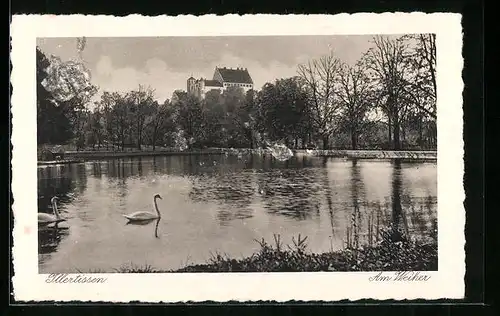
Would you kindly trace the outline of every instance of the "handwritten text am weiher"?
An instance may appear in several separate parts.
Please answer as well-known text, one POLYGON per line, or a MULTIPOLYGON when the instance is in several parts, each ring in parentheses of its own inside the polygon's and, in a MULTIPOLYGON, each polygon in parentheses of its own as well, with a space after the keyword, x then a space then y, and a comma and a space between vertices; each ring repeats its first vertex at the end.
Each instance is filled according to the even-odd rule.
POLYGON ((417 271, 405 271, 403 272, 379 272, 376 275, 369 277, 368 281, 373 282, 395 281, 412 282, 424 282, 430 280, 431 276, 425 273, 417 271))

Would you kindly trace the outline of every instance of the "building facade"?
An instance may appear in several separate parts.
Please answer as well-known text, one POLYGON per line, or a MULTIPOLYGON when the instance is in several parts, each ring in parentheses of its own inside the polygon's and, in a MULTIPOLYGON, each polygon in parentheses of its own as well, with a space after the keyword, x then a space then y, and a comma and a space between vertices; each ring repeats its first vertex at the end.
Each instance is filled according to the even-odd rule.
POLYGON ((188 94, 196 96, 203 99, 208 91, 215 90, 223 91, 230 87, 241 87, 245 93, 249 90, 253 90, 253 81, 247 69, 245 68, 236 68, 216 67, 213 76, 211 80, 202 78, 196 79, 191 76, 187 81, 187 90, 188 94))

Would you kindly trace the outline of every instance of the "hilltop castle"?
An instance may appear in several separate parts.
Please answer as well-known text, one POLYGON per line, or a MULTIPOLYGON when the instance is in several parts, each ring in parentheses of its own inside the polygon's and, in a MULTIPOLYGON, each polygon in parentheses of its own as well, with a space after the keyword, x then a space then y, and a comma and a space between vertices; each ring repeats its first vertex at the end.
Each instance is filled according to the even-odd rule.
POLYGON ((218 90, 222 92, 229 87, 235 86, 243 88, 244 92, 253 89, 253 81, 247 69, 245 68, 236 68, 216 67, 214 73, 212 80, 204 79, 205 78, 196 79, 191 76, 187 81, 187 90, 188 94, 194 95, 200 98, 204 98, 206 93, 211 90, 218 90))

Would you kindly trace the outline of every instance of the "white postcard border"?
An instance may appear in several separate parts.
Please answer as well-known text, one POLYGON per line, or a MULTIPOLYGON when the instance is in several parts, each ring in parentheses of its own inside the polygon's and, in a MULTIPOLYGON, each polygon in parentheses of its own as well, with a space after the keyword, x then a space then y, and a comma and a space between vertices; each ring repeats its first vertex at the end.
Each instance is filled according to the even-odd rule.
POLYGON ((325 301, 370 299, 416 299, 463 298, 465 287, 465 240, 464 233, 465 221, 463 177, 463 150, 462 71, 463 65, 461 15, 446 13, 386 13, 382 14, 361 13, 349 15, 251 15, 152 17, 132 15, 126 17, 73 15, 67 16, 13 15, 11 28, 12 46, 11 59, 13 67, 11 81, 13 87, 12 104, 12 181, 14 225, 13 230, 13 251, 14 269, 13 286, 15 299, 19 301, 87 301, 123 302, 242 301, 272 300, 277 301, 325 301), (373 272, 259 273, 102 274, 84 275, 107 278, 103 284, 72 284, 46 283, 47 275, 38 275, 37 232, 36 214, 37 210, 36 95, 35 45, 37 37, 80 37, 192 36, 257 35, 322 35, 391 34, 395 33, 436 33, 437 50, 438 172, 438 272, 425 272, 432 277, 427 282, 369 282, 373 272))

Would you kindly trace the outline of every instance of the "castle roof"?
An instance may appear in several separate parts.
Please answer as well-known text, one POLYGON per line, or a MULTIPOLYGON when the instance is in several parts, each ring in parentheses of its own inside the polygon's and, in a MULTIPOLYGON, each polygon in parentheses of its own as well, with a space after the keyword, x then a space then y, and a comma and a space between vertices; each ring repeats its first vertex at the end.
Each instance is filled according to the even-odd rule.
POLYGON ((217 68, 224 82, 237 83, 242 83, 253 84, 253 82, 249 73, 247 69, 240 68, 234 69, 223 67, 225 68, 217 68))
POLYGON ((205 84, 205 86, 222 87, 222 85, 219 81, 215 80, 204 80, 205 84))

